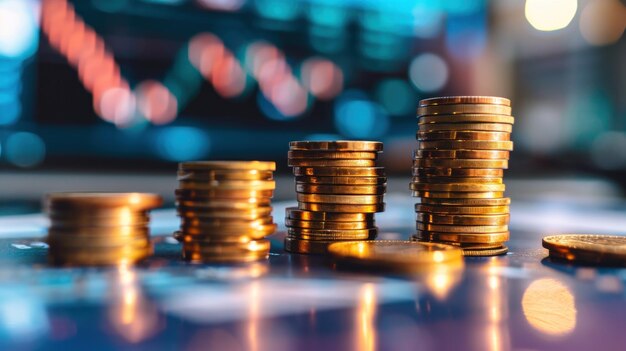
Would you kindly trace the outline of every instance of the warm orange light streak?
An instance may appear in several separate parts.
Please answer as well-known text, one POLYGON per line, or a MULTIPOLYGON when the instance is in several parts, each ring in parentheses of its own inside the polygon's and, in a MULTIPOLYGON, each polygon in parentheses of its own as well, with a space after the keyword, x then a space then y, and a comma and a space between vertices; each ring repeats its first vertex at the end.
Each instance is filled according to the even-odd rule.
POLYGON ((368 283, 363 285, 359 293, 358 305, 356 311, 356 345, 355 350, 364 351, 372 351, 376 350, 377 334, 376 336, 375 318, 377 306, 376 292, 374 284, 368 283))
POLYGON ((261 289, 260 283, 257 281, 253 281, 248 285, 249 293, 249 305, 247 329, 247 341, 248 345, 247 350, 252 351, 259 351, 259 321, 260 317, 261 289))

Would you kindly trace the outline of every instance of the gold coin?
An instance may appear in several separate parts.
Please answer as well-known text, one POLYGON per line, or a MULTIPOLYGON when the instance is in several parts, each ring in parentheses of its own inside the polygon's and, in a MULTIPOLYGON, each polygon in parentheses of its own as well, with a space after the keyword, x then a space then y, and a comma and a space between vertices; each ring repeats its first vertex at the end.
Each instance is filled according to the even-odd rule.
POLYGON ((384 196, 380 195, 329 195, 311 194, 307 194, 297 193, 297 201, 301 202, 312 203, 340 204, 361 205, 373 205, 381 203, 384 201, 384 196))
POLYGON ((342 185, 385 185, 387 181, 387 177, 355 177, 345 176, 341 177, 327 176, 323 177, 311 176, 298 176, 294 178, 297 180, 295 181, 300 183, 315 184, 342 185))
POLYGON ((418 106, 417 115, 420 116, 443 115, 453 115, 478 114, 507 115, 511 115, 512 110, 510 106, 487 104, 452 104, 448 105, 418 106))
POLYGON ((503 124, 514 125, 514 117, 509 115, 487 114, 477 113, 479 114, 450 114, 426 115, 418 116, 418 125, 431 124, 448 124, 457 123, 461 124, 474 123, 497 124, 503 124))
POLYGON ((498 248, 476 249, 463 249, 464 257, 480 257, 497 256, 505 254, 508 252, 508 247, 504 245, 500 245, 498 248))
POLYGON ((372 160, 376 160, 378 156, 377 152, 346 151, 320 151, 298 150, 289 150, 288 153, 288 159, 333 159, 372 160))
POLYGON ((194 199, 239 199, 262 198, 273 198, 274 190, 243 190, 239 189, 231 190, 214 189, 208 190, 178 189, 174 190, 177 198, 193 200, 194 199))
POLYGON ((478 141, 456 140, 438 140, 436 141, 423 141, 419 142, 418 148, 422 150, 455 149, 465 149, 488 150, 494 150, 513 151, 513 142, 509 141, 478 141))
POLYGON ((457 225, 439 224, 425 223, 417 221, 416 224, 418 230, 422 231, 435 232, 465 234, 479 234, 488 233, 503 232, 508 231, 508 225, 457 225))
POLYGON ((376 161, 368 159, 304 159, 288 159, 288 165, 294 167, 372 167, 376 165, 376 161))
POLYGON ((414 150, 414 158, 451 159, 487 159, 508 160, 510 152, 506 151, 478 150, 414 150))
POLYGON ((509 222, 509 214, 497 215, 467 215, 435 214, 423 212, 416 212, 416 219, 418 222, 434 224, 456 225, 471 226, 492 226, 507 225, 509 222))
POLYGON ((289 144, 291 150, 318 150, 341 151, 383 151, 383 143, 374 141, 291 141, 289 144))
POLYGON ((374 239, 378 233, 377 229, 365 229, 343 230, 318 229, 298 228, 293 228, 287 227, 287 233, 289 236, 307 240, 357 240, 374 239))
POLYGON ((378 177, 385 176, 385 171, 383 167, 294 167, 293 170, 294 175, 299 176, 319 176, 348 177, 378 177))
POLYGON ((420 168, 473 168, 478 169, 485 168, 489 169, 500 168, 504 169, 508 168, 508 160, 477 159, 443 159, 423 158, 413 159, 413 167, 420 168))
POLYGON ((286 218, 285 221, 285 226, 297 228, 316 229, 346 230, 365 229, 375 227, 375 222, 336 222, 314 221, 305 221, 286 218))
POLYGON ((312 194, 332 194, 355 195, 380 195, 384 194, 386 190, 386 186, 372 186, 350 185, 320 185, 296 182, 296 192, 312 194))
POLYGON ((419 176, 417 177, 428 176, 458 177, 465 177, 463 178, 474 177, 503 177, 503 169, 472 169, 462 168, 464 169, 456 168, 413 168, 412 172, 413 176, 419 176))
POLYGON ((418 270, 432 269, 432 265, 436 265, 444 263, 462 262, 463 256, 462 250, 453 246, 430 243, 423 243, 412 241, 378 240, 374 241, 363 241, 339 242, 329 245, 328 252, 338 261, 344 263, 378 269, 409 270, 413 271, 418 270))
POLYGON ((225 226, 211 226, 203 225, 199 226, 181 225, 180 229, 184 234, 213 236, 214 237, 237 235, 246 236, 255 239, 259 239, 272 234, 276 231, 277 225, 275 224, 265 224, 267 225, 247 226, 249 227, 243 226, 238 227, 233 225, 225 226))
POLYGON ((284 242, 284 248, 287 252, 303 254, 327 254, 327 246, 338 241, 314 241, 294 238, 287 236, 284 242))
POLYGON ((506 98, 489 96, 450 96, 446 97, 437 97, 425 99, 420 100, 419 105, 422 106, 448 105, 453 104, 487 104, 496 105, 511 106, 510 100, 506 98))
POLYGON ((95 246, 87 247, 73 246, 75 247, 68 246, 50 245, 48 252, 51 255, 57 258, 67 257, 73 259, 83 258, 84 259, 89 257, 89 255, 104 257, 109 257, 113 258, 123 256, 131 256, 140 253, 146 254, 152 252, 152 247, 150 243, 139 246, 131 244, 127 245, 111 246, 95 246))
POLYGON ((116 193, 94 192, 69 192, 65 193, 53 193, 46 195, 46 200, 47 208, 53 211, 69 208, 77 208, 85 209, 86 207, 93 208, 93 207, 100 208, 128 208, 134 210, 146 210, 159 207, 164 203, 160 195, 148 193, 116 193))
POLYGON ((502 206, 443 206, 420 204, 415 204, 415 211, 418 212, 433 213, 451 215, 481 215, 502 214, 506 214, 510 213, 509 207, 508 205, 502 206))
POLYGON ((419 240, 451 242, 464 243, 503 243, 509 240, 509 231, 488 233, 464 233, 434 232, 418 230, 418 232, 416 236, 419 240))
POLYGON ((263 206, 267 206, 271 205, 271 199, 258 198, 260 199, 251 199, 248 201, 237 201, 219 200, 197 201, 192 201, 180 200, 176 201, 176 206, 180 208, 199 210, 206 209, 244 209, 244 210, 257 208, 263 206))
POLYGON ((271 161, 195 161, 191 162, 185 162, 179 163, 179 170, 182 171, 209 170, 245 170, 268 171, 274 171, 276 168, 276 163, 271 161))
POLYGON ((571 261, 584 262, 596 264, 619 264, 623 265, 626 260, 626 237, 619 235, 579 234, 560 234, 558 235, 547 236, 542 239, 542 246, 550 251, 550 255, 559 258, 565 259, 571 261))
POLYGON ((304 221, 312 221, 335 222, 373 222, 374 220, 373 214, 369 213, 344 213, 322 212, 316 212, 301 210, 295 207, 290 207, 286 209, 286 214, 287 218, 304 221))
POLYGON ((177 176, 177 180, 182 181, 188 180, 193 181, 210 181, 247 180, 273 180, 273 171, 243 170, 239 170, 235 171, 231 170, 215 170, 203 171, 199 170, 197 171, 178 171, 177 176))
POLYGON ((438 131, 434 132, 417 132, 417 139, 426 141, 429 140, 474 140, 497 141, 510 141, 510 133, 498 132, 467 131, 438 131))
POLYGON ((427 176, 421 177, 412 177, 412 183, 440 184, 456 183, 477 184, 502 184, 504 180, 500 177, 470 177, 466 178, 460 177, 449 177, 427 176))
POLYGON ((276 186, 274 180, 268 181, 179 181, 179 189, 196 190, 202 190, 206 191, 215 190, 241 190, 250 191, 254 190, 258 191, 265 190, 274 190, 276 186))
POLYGON ((489 123, 479 122, 477 123, 436 123, 418 124, 418 131, 421 132, 452 131, 480 131, 501 132, 512 133, 512 124, 496 123, 489 123))
POLYGON ((443 191, 439 192, 429 191, 412 191, 412 196, 415 197, 431 198, 444 199, 482 199, 501 198, 504 196, 504 192, 493 192, 489 191, 483 192, 451 192, 443 191))
POLYGON ((426 198, 419 198, 420 204, 433 205, 458 206, 508 206, 512 200, 509 198, 496 198, 474 199, 473 198, 467 199, 448 199, 426 198))
POLYGON ((417 191, 451 192, 501 192, 505 191, 505 184, 493 184, 471 183, 451 183, 447 184, 425 183, 410 183, 410 189, 417 191))
POLYGON ((298 203, 298 208, 302 210, 313 211, 329 212, 346 213, 368 213, 383 212, 385 209, 385 203, 381 203, 373 205, 355 205, 337 204, 315 203, 298 203))
POLYGON ((255 208, 231 210, 233 209, 211 209, 203 208, 198 210, 194 209, 178 208, 176 213, 182 218, 186 218, 203 220, 212 218, 229 219, 254 220, 271 215, 272 211, 272 206, 260 206, 255 208))
POLYGON ((450 241, 431 241, 419 238, 419 234, 415 234, 410 237, 410 241, 427 242, 434 242, 452 246, 457 247, 464 250, 468 249, 469 250, 480 250, 495 249, 499 249, 503 246, 501 242, 487 243, 458 242, 450 241))

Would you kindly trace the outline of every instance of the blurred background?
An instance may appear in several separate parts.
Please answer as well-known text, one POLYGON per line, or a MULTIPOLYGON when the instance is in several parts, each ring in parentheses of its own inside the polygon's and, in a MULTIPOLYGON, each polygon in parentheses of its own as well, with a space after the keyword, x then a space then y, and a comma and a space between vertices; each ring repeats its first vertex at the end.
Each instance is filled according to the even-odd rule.
MULTIPOLYGON (((15 214, 22 200, 27 209, 48 190, 144 190, 173 192, 177 161, 204 159, 250 159, 277 160, 280 172, 287 176, 286 155, 289 140, 316 139, 371 139, 385 141, 384 163, 390 174, 399 176, 406 194, 416 130, 415 110, 420 98, 445 95, 497 95, 511 98, 516 122, 513 133, 516 149, 507 175, 514 179, 608 179, 619 186, 626 183, 626 2, 618 0, 446 0, 47 0, 0 0, 0 208, 15 214)), ((284 192, 293 198, 291 187, 284 192)))

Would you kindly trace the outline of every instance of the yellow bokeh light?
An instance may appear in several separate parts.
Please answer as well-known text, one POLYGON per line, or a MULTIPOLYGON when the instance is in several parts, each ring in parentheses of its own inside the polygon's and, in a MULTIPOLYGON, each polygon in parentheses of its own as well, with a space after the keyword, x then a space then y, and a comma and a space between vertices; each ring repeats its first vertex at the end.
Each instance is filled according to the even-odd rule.
POLYGON ((566 285, 555 279, 546 278, 534 281, 529 285, 525 291, 521 301, 523 313, 530 325, 542 333, 553 336, 563 336, 569 334, 575 329, 577 313, 574 296, 566 285))
POLYGON ((577 0, 526 0, 525 7, 525 16, 529 23, 536 29, 542 31, 553 31, 565 28, 571 22, 575 15, 577 10, 577 0))

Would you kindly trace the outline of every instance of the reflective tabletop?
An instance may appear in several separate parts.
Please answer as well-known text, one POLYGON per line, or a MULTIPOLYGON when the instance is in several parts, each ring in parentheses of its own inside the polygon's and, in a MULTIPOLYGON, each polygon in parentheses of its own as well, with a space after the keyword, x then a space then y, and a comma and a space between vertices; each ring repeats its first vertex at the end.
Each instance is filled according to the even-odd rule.
MULTIPOLYGON (((427 273, 411 276, 340 270, 328 257, 285 254, 281 244, 284 232, 272 235, 272 252, 268 261, 245 265, 188 264, 180 259, 180 245, 169 236, 177 224, 173 209, 154 213, 153 230, 156 251, 154 257, 139 265, 104 268, 58 268, 47 265, 47 247, 40 238, 33 238, 32 230, 45 230, 45 219, 41 214, 1 219, 0 266, 0 349, 5 350, 336 350, 588 350, 598 346, 607 351, 626 349, 626 307, 624 289, 626 269, 582 266, 552 261, 541 246, 541 237, 556 230, 593 229, 595 222, 599 233, 625 227, 622 204, 573 204, 569 202, 516 201, 512 206, 512 238, 508 255, 485 258, 466 258, 463 268, 442 266, 427 273)), ((388 209, 377 221, 385 239, 406 238, 411 234, 411 199, 390 195, 388 209)), ((275 205, 277 219, 289 202, 275 205)))

